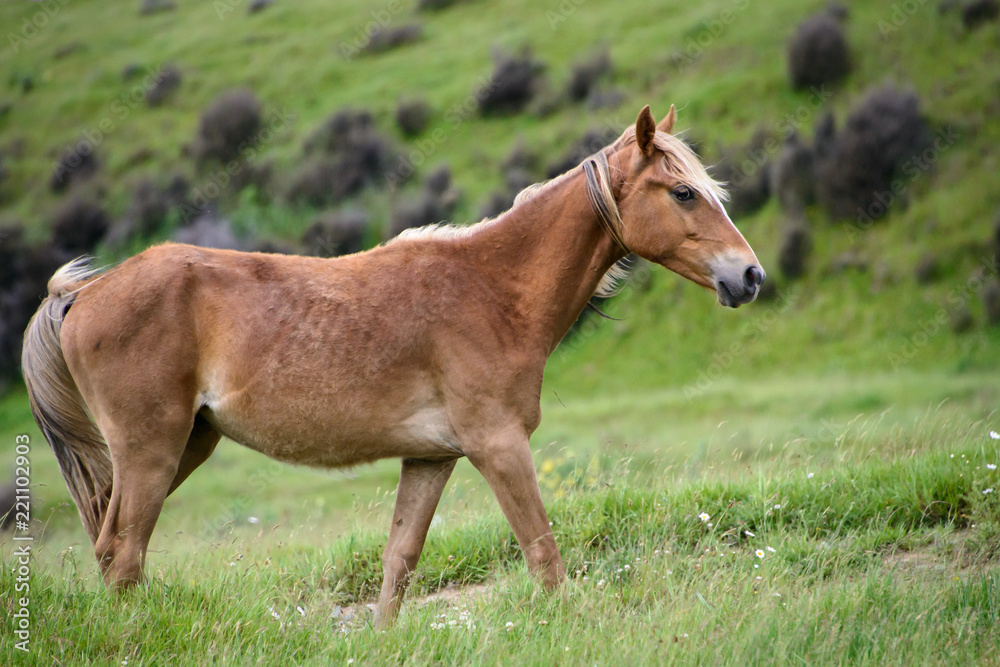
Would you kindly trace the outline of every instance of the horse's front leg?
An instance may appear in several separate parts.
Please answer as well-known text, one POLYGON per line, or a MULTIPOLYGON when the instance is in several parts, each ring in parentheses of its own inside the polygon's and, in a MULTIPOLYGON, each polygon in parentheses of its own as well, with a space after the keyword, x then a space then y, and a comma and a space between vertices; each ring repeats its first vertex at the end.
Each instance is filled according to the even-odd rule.
POLYGON ((547 589, 555 588, 564 579, 565 569, 543 504, 529 447, 528 435, 517 427, 501 431, 482 440, 481 446, 465 453, 488 482, 519 543, 530 571, 540 576, 547 589))
POLYGON ((400 479, 390 533, 383 557, 384 580, 376 612, 375 624, 378 629, 384 629, 393 623, 397 615, 410 578, 419 560, 430 524, 444 488, 458 460, 430 461, 414 459, 403 459, 400 479))

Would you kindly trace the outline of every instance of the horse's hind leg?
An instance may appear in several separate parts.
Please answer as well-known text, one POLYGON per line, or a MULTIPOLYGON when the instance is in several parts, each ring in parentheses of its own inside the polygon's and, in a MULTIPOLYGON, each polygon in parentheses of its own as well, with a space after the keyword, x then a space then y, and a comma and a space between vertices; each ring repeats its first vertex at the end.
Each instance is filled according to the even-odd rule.
POLYGON ((180 461, 174 478, 168 490, 167 495, 172 494, 190 474, 210 457, 221 437, 220 433, 201 415, 196 415, 193 427, 180 461))
MULTIPOLYGON (((100 424, 110 448, 114 471, 111 496, 103 526, 95 546, 96 553, 106 584, 113 588, 125 588, 141 581, 148 544, 165 498, 178 477, 182 460, 192 432, 192 416, 177 415, 173 419, 133 420, 142 427, 117 424, 100 424)), ((196 466, 186 470, 185 476, 196 466)))

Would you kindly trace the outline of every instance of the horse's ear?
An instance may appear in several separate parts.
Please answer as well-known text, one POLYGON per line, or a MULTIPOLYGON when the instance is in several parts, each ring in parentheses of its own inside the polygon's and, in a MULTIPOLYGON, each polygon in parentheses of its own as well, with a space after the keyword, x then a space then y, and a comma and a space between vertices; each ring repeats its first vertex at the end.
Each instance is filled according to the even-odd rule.
POLYGON ((668 113, 662 121, 657 125, 656 130, 669 134, 672 132, 677 116, 674 105, 671 105, 668 113))
POLYGON ((642 154, 646 157, 652 157, 654 150, 654 138, 656 130, 655 121, 651 113, 649 105, 647 105, 639 112, 636 123, 636 138, 637 144, 642 154))

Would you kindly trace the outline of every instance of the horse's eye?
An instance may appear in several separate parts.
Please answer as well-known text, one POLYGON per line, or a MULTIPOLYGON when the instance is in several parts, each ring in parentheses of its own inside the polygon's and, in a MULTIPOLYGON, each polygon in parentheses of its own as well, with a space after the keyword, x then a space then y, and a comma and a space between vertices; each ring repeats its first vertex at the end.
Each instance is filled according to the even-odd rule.
POLYGON ((692 200, 695 198, 695 194, 688 186, 680 186, 672 191, 672 195, 679 201, 684 202, 692 200))

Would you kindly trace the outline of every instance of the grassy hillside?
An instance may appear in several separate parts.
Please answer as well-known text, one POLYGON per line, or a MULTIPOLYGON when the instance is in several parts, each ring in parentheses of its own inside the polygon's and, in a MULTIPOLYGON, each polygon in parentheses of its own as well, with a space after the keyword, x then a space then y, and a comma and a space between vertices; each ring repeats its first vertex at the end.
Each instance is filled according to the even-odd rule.
MULTIPOLYGON (((770 298, 730 312, 703 290, 641 262, 625 292, 602 307, 621 322, 586 318, 549 361, 542 395, 543 421, 532 440, 540 481, 574 580, 561 595, 543 596, 528 578, 483 479, 463 460, 444 496, 421 569, 418 596, 451 584, 487 583, 489 591, 469 600, 410 605, 399 628, 381 636, 364 629, 364 612, 339 607, 372 596, 398 472, 395 460, 344 473, 282 467, 228 441, 166 504, 151 545, 153 586, 123 603, 103 593, 85 535, 48 448, 32 421, 22 386, 0 396, 0 451, 10 451, 19 432, 32 438, 36 658, 44 662, 159 664, 209 659, 223 663, 438 662, 565 664, 619 660, 691 663, 850 663, 965 664, 997 662, 997 554, 996 445, 1000 327, 988 325, 980 293, 993 274, 991 241, 999 211, 1000 33, 995 22, 968 32, 955 11, 940 14, 935 3, 898 16, 895 5, 851 2, 845 26, 854 69, 843 84, 820 93, 790 89, 785 46, 796 25, 826 2, 573 3, 470 0, 436 12, 417 12, 416 3, 283 1, 248 15, 246 2, 177 0, 176 9, 142 16, 137 7, 80 0, 63 4, 3 3, 0 22, 8 33, 0 55, 0 225, 22 224, 33 243, 47 238, 55 211, 75 194, 97 199, 118 225, 126 216, 138 181, 181 173, 198 189, 212 177, 192 156, 200 115, 219 92, 246 86, 287 123, 261 146, 252 166, 271 165, 273 197, 249 190, 214 202, 244 240, 295 244, 320 211, 288 202, 283 194, 303 162, 303 143, 332 113, 347 107, 371 109, 379 127, 419 169, 403 190, 369 189, 341 204, 369 212, 368 243, 378 242, 394 205, 413 195, 435 166, 447 163, 462 194, 454 218, 474 221, 487 194, 503 186, 502 161, 520 144, 553 163, 589 127, 624 129, 647 102, 659 116, 674 102, 684 129, 709 164, 734 153, 736 164, 756 164, 761 156, 745 148, 756 134, 796 129, 807 141, 827 111, 842 124, 870 88, 889 81, 916 92, 930 130, 955 139, 906 183, 887 216, 871 226, 833 219, 818 205, 805 210, 814 248, 803 277, 790 281, 776 266, 787 217, 773 197, 760 211, 736 219, 777 288, 770 298), (483 117, 475 98, 493 68, 492 51, 530 51, 546 65, 547 87, 537 98, 554 100, 566 85, 574 62, 606 46, 614 71, 601 85, 623 95, 610 109, 559 100, 511 116, 483 117), (48 182, 64 149, 96 137, 97 175, 66 193, 52 193, 48 182), (421 39, 385 53, 353 55, 375 26, 393 28, 420 23, 421 39), (417 138, 405 139, 392 119, 398 102, 420 96, 432 107, 431 123, 417 138), (183 74, 180 86, 159 108, 145 105, 143 80, 171 63, 183 74), (915 269, 929 255, 937 266, 930 280, 916 280, 915 269)), ((110 263, 172 233, 168 224, 149 238, 98 245, 98 259, 110 263)), ((14 543, 3 537, 0 560, 11 571, 14 543)), ((5 633, 0 662, 14 664, 5 633)), ((13 454, 0 462, 0 474, 13 469, 13 454)))

